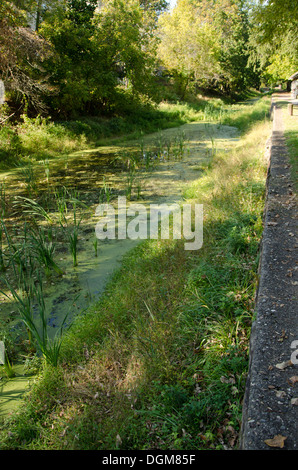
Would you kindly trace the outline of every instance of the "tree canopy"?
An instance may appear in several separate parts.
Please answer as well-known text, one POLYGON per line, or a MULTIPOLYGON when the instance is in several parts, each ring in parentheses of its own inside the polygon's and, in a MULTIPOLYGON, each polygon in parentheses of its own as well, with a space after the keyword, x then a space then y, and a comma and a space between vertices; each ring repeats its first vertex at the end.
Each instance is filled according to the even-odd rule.
POLYGON ((161 40, 159 48, 159 56, 163 64, 184 84, 194 82, 201 86, 220 90, 228 93, 254 84, 256 78, 248 65, 248 50, 247 46, 249 34, 249 25, 248 12, 243 1, 231 0, 219 0, 215 2, 211 0, 179 0, 174 10, 161 16, 159 22, 159 33, 161 40))
POLYGON ((254 7, 251 13, 253 26, 250 38, 251 55, 251 59, 254 64, 259 67, 265 79, 270 83, 274 83, 277 81, 284 81, 291 75, 298 70, 298 12, 296 0, 260 0, 254 7))
POLYGON ((295 0, 178 0, 174 9, 169 12, 167 0, 2 0, 0 7, 0 77, 4 82, 12 103, 16 105, 25 102, 34 113, 49 113, 65 118, 81 114, 123 113, 132 103, 151 102, 157 99, 161 72, 175 83, 180 98, 184 100, 187 89, 195 91, 200 88, 231 96, 250 87, 258 87, 261 80, 270 83, 285 79, 298 69, 297 10, 295 0))

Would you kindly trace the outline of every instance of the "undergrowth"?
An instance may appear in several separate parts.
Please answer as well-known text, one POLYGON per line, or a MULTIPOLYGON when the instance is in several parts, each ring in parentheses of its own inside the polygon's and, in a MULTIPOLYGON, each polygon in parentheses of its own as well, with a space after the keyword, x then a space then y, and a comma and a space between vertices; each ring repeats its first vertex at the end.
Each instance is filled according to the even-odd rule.
POLYGON ((0 169, 7 169, 30 162, 40 161, 53 158, 57 156, 66 155, 82 150, 91 149, 105 144, 120 141, 139 138, 144 134, 172 127, 177 127, 185 123, 196 121, 216 121, 222 124, 235 125, 242 131, 247 131, 251 122, 264 119, 267 108, 266 101, 260 100, 254 108, 253 115, 250 108, 242 105, 228 105, 218 98, 212 98, 208 100, 199 100, 193 103, 175 103, 162 102, 154 108, 142 108, 134 110, 126 116, 116 116, 108 118, 98 117, 84 117, 70 121, 53 121, 49 118, 39 116, 31 118, 24 114, 19 122, 13 123, 7 122, 0 127, 0 169))

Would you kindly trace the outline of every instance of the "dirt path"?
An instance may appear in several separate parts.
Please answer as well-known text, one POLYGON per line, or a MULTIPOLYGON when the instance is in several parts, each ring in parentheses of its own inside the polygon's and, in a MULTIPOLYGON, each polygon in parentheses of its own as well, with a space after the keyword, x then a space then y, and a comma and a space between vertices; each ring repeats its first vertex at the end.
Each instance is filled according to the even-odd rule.
POLYGON ((259 287, 256 300, 256 319, 252 329, 250 359, 250 368, 244 407, 242 434, 242 448, 249 450, 284 449, 293 450, 298 448, 298 381, 298 350, 298 343, 297 288, 298 283, 296 251, 297 247, 297 206, 291 178, 289 160, 283 132, 282 110, 277 102, 273 102, 274 111, 271 156, 267 185, 267 199, 265 211, 265 223, 262 246, 259 287))

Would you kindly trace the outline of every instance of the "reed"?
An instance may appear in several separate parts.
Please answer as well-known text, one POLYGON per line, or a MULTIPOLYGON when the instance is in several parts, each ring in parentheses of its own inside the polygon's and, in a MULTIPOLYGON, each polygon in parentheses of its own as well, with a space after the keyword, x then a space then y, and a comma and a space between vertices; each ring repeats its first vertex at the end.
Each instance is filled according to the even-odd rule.
POLYGON ((47 230, 41 227, 39 227, 37 231, 32 231, 30 234, 32 246, 33 251, 39 264, 43 266, 47 277, 50 276, 51 272, 54 271, 60 276, 63 275, 63 271, 56 263, 54 259, 55 246, 53 243, 51 230, 47 230))
MULTIPOLYGON (((14 287, 11 281, 6 278, 4 280, 12 297, 16 303, 21 319, 25 326, 28 332, 30 350, 40 352, 48 363, 57 367, 60 349, 62 341, 63 330, 68 316, 68 312, 65 316, 54 338, 50 338, 48 331, 48 326, 45 303, 42 284, 42 279, 39 272, 37 272, 35 281, 27 276, 20 276, 18 288, 14 287), (37 306, 37 311, 34 316, 34 312, 37 306)), ((10 300, 12 299, 5 291, 1 292, 10 300)))
POLYGON ((0 272, 6 271, 5 270, 4 256, 3 249, 3 233, 2 222, 0 225, 0 272))
POLYGON ((64 328, 68 317, 68 312, 65 316, 63 320, 54 337, 50 338, 48 331, 48 326, 45 302, 44 297, 41 279, 34 287, 33 291, 35 298, 37 302, 39 319, 41 321, 40 332, 35 321, 29 323, 28 326, 32 332, 37 343, 38 347, 46 361, 48 363, 55 367, 58 365, 59 355, 63 337, 64 328))
POLYGON ((100 190, 99 201, 101 203, 105 202, 109 203, 112 197, 112 190, 109 184, 106 183, 106 180, 104 176, 103 181, 103 186, 100 190))
POLYGON ((210 124, 205 124, 205 132, 206 134, 209 138, 211 142, 211 157, 215 157, 215 156, 217 152, 216 145, 214 137, 214 132, 213 134, 212 128, 210 124))
POLYGON ((12 266, 14 273, 16 277, 23 272, 25 272, 27 267, 26 262, 26 256, 27 248, 26 244, 27 232, 27 225, 25 222, 24 229, 24 234, 22 238, 20 236, 19 240, 16 236, 14 240, 9 233, 6 226, 4 220, 1 220, 1 227, 2 235, 3 237, 3 232, 6 238, 7 248, 8 266, 12 266))
POLYGON ((24 167, 20 167, 20 172, 25 184, 27 192, 28 192, 30 198, 31 196, 37 192, 37 187, 36 176, 33 167, 31 163, 29 163, 29 165, 24 167))
POLYGON ((95 240, 94 239, 93 244, 95 256, 96 258, 98 255, 98 241, 96 237, 95 240))
POLYGON ((5 351, 5 358, 4 363, 3 365, 6 373, 9 379, 10 378, 14 378, 16 376, 15 372, 13 368, 13 364, 11 364, 6 350, 5 351))
POLYGON ((49 160, 47 159, 42 162, 43 163, 46 179, 48 185, 49 187, 49 183, 50 169, 49 160))
POLYGON ((56 202, 57 207, 59 216, 59 221, 61 225, 66 219, 66 215, 68 210, 67 205, 67 190, 64 186, 62 188, 54 190, 54 198, 56 202))
POLYGON ((13 283, 6 277, 2 278, 7 287, 11 295, 10 297, 6 292, 2 291, 2 294, 11 300, 11 296, 12 297, 15 302, 21 319, 27 328, 29 344, 29 347, 32 351, 33 347, 32 327, 33 321, 33 284, 32 278, 29 278, 21 273, 20 273, 17 279, 17 287, 14 287, 13 283))
POLYGON ((17 207, 18 205, 21 207, 22 213, 27 214, 32 217, 38 217, 42 218, 46 220, 51 224, 53 223, 53 219, 51 215, 36 201, 30 198, 23 197, 19 196, 16 196, 14 203, 17 207))
POLYGON ((126 193, 126 197, 129 201, 131 199, 132 195, 133 187, 136 175, 135 174, 135 170, 132 166, 127 176, 127 183, 125 193, 126 193))
POLYGON ((5 183, 0 183, 0 215, 1 217, 5 217, 6 215, 6 196, 5 183))
POLYGON ((71 230, 68 231, 68 237, 69 245, 72 256, 73 261, 73 265, 74 267, 78 265, 77 255, 78 251, 78 241, 80 222, 81 222, 77 217, 77 202, 74 198, 73 203, 73 224, 71 230))

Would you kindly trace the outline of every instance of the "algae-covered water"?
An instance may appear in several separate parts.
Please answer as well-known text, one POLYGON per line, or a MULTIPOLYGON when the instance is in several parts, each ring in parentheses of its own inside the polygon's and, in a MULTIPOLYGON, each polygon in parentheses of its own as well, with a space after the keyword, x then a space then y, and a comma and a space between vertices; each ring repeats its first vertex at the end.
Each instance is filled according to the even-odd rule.
MULTIPOLYGON (((66 240, 60 237, 56 245, 55 260, 64 273, 62 276, 51 276, 45 279, 43 288, 48 319, 48 328, 49 336, 54 335, 67 313, 67 321, 70 325, 76 315, 80 315, 95 301, 99 298, 112 274, 120 266, 123 256, 140 241, 128 239, 97 240, 95 230, 98 219, 96 212, 98 205, 104 201, 116 205, 118 195, 130 196, 130 203, 141 203, 148 207, 152 203, 168 203, 181 202, 186 185, 199 177, 214 154, 219 151, 228 151, 238 139, 237 128, 200 122, 166 130, 146 136, 140 141, 135 141, 120 145, 102 147, 55 158, 47 162, 35 162, 29 175, 20 168, 0 175, 1 180, 5 185, 5 200, 13 208, 13 200, 19 196, 36 199, 47 205, 47 196, 62 188, 76 192, 77 197, 82 201, 81 222, 79 228, 78 251, 78 265, 73 267, 71 254, 66 240), (131 172, 132 161, 138 162, 131 172)), ((17 373, 15 378, 7 380, 3 378, 0 390, 0 418, 14 410, 33 379, 22 372, 22 364, 16 367, 17 373)), ((3 295, 0 298, 0 332, 17 329, 20 322, 16 304, 3 295)), ((20 231, 24 214, 19 210, 9 212, 6 222, 10 227, 20 231)), ((47 210, 56 212, 50 205, 47 210)), ((59 228, 57 222, 53 229, 59 228)), ((6 274, 13 277, 13 273, 6 274)))

